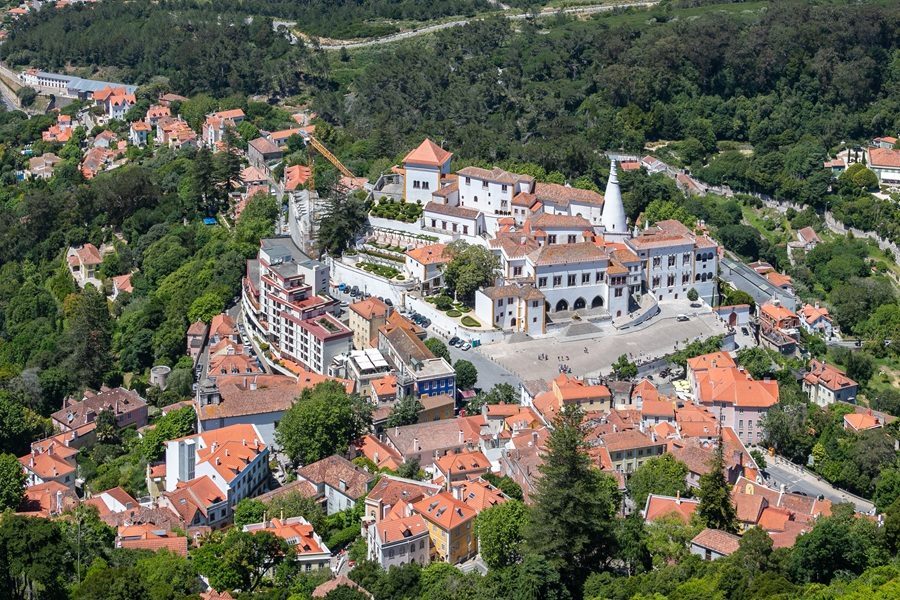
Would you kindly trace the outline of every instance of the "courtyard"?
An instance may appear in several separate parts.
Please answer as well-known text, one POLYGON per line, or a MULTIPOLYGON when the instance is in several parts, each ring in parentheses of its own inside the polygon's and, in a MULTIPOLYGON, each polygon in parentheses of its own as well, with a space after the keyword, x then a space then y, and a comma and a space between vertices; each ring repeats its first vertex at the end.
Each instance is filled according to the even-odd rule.
POLYGON ((571 369, 571 374, 580 377, 611 374, 611 366, 621 354, 629 355, 633 361, 645 362, 670 353, 692 341, 727 333, 727 328, 706 305, 700 309, 691 308, 688 302, 673 301, 660 303, 661 312, 645 324, 621 331, 608 327, 581 335, 570 334, 515 342, 504 342, 482 346, 478 351, 524 380, 544 379, 549 381, 558 375, 560 363, 571 369), (677 318, 679 314, 688 315, 688 320, 680 322, 677 318))

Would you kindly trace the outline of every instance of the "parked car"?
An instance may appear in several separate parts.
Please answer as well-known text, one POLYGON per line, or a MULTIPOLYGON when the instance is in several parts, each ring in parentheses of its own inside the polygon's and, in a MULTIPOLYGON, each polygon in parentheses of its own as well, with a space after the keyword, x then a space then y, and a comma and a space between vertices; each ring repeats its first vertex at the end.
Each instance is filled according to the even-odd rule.
POLYGON ((347 289, 347 285, 344 283, 340 283, 337 287, 338 290, 342 292, 343 292, 347 289))
POLYGON ((689 317, 687 315, 683 314, 679 314, 676 318, 677 321, 682 322, 689 321, 689 317))
POLYGON ((457 336, 454 336, 449 339, 448 344, 455 347, 460 340, 457 336))
POLYGON ((423 320, 420 324, 421 327, 426 328, 430 327, 431 323, 431 320, 427 318, 423 318, 423 320))
POLYGON ((466 351, 470 350, 471 348, 471 344, 468 342, 464 342, 460 347, 461 350, 466 351))
POLYGON ((358 286, 353 286, 350 291, 351 296, 357 297, 360 293, 358 286))
POLYGON ((392 307, 394 306, 392 301, 390 298, 386 298, 385 297, 384 302, 387 306, 392 307))

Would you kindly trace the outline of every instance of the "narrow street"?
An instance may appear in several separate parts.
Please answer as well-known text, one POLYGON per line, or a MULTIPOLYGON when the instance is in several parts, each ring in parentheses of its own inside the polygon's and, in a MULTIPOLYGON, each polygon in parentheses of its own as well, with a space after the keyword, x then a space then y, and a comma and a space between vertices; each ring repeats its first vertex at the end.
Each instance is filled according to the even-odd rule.
POLYGON ((868 513, 874 510, 874 505, 870 502, 840 490, 819 477, 776 455, 775 457, 767 457, 767 466, 765 470, 769 474, 768 485, 775 489, 779 489, 780 484, 785 486, 785 491, 800 492, 812 497, 822 496, 835 504, 849 502, 853 503, 859 512, 868 513))

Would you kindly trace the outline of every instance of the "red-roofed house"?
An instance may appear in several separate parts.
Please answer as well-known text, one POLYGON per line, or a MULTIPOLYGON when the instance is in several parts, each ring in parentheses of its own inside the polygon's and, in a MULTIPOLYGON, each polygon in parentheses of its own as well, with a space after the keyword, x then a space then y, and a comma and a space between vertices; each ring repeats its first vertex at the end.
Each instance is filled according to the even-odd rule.
POLYGON ((412 278, 421 282, 423 293, 428 293, 442 286, 441 277, 443 266, 451 260, 444 255, 445 244, 433 244, 413 249, 406 252, 406 270, 412 278))
POLYGON ((208 525, 215 528, 226 524, 231 517, 232 508, 243 498, 253 497, 266 490, 269 476, 268 449, 257 427, 249 424, 237 424, 166 442, 166 460, 165 495, 169 506, 181 515, 189 525, 208 525), (202 516, 202 520, 197 517, 198 511, 202 516))
POLYGON ((67 251, 67 262, 70 272, 78 285, 82 288, 89 283, 91 283, 100 288, 100 282, 97 276, 97 270, 103 261, 100 251, 92 243, 87 243, 80 246, 74 247, 69 247, 67 251))
POLYGON ((846 376, 842 370, 823 361, 812 359, 808 366, 808 370, 802 381, 802 387, 809 397, 810 401, 824 407, 836 402, 855 403, 858 390, 858 383, 846 376))
POLYGON ((690 549, 691 553, 701 557, 704 560, 713 560, 731 555, 738 550, 739 546, 740 537, 724 531, 706 528, 691 540, 691 545, 690 549))
POLYGON ((876 415, 865 413, 851 413, 844 416, 844 428, 858 433, 867 430, 883 427, 882 421, 876 415))
POLYGON ((458 498, 458 494, 444 491, 434 496, 426 497, 412 505, 413 510, 423 518, 429 533, 432 549, 432 559, 436 558, 452 564, 458 564, 474 556, 478 552, 473 523, 478 511, 471 508, 458 498))
POLYGON ((418 202, 424 205, 432 199, 432 193, 440 189, 443 181, 450 175, 452 154, 439 146, 429 139, 425 139, 418 147, 407 154, 402 161, 402 171, 404 179, 404 199, 408 202, 418 202))
POLYGON ((833 320, 827 308, 816 302, 814 305, 806 304, 799 310, 800 324, 808 333, 815 334, 821 334, 828 338, 833 337, 834 327, 833 320))
POLYGON ((411 506, 407 505, 408 517, 403 513, 392 519, 384 519, 368 526, 368 559, 376 562, 386 570, 394 566, 400 566, 414 562, 423 566, 428 564, 431 559, 431 547, 429 530, 424 519, 421 515, 412 513, 411 506))
POLYGON ((481 476, 489 472, 491 468, 491 464, 487 457, 479 450, 447 454, 434 461, 435 477, 441 476, 444 481, 452 482, 481 476))
POLYGON ((116 541, 116 547, 130 549, 157 551, 165 550, 187 557, 188 541, 187 537, 177 535, 172 532, 155 526, 151 524, 142 524, 140 525, 124 525, 118 526, 116 541))
POLYGON ((645 506, 642 512, 645 522, 650 523, 666 516, 676 516, 686 523, 689 523, 694 513, 699 505, 699 501, 692 499, 683 499, 679 496, 674 497, 650 494, 647 499, 645 506))
POLYGON ((607 412, 611 409, 612 395, 608 388, 604 385, 589 385, 582 380, 565 374, 561 374, 551 382, 550 389, 537 395, 533 401, 533 407, 549 426, 558 412, 568 405, 577 405, 585 412, 607 412))
POLYGON ((761 421, 771 407, 778 403, 779 389, 777 381, 757 381, 742 368, 713 368, 698 374, 693 392, 696 401, 709 408, 712 413, 718 415, 723 426, 734 429, 743 443, 752 444, 761 442, 763 433, 761 421))
POLYGON ((882 147, 869 147, 867 150, 867 167, 877 175, 880 185, 891 186, 900 185, 900 150, 882 147))
POLYGON ((243 532, 256 533, 266 531, 284 539, 295 552, 294 560, 306 571, 328 568, 330 565, 331 553, 309 522, 302 517, 294 517, 286 519, 280 519, 274 518, 269 521, 244 525, 243 532))

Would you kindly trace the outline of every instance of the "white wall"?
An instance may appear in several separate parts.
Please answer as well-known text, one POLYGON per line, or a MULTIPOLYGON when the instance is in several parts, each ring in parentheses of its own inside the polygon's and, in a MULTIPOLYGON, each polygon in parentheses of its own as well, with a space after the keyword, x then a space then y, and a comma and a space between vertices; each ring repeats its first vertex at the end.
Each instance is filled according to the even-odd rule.
POLYGON ((404 184, 405 196, 406 202, 413 202, 420 201, 423 205, 431 200, 432 193, 440 188, 440 170, 436 167, 429 167, 406 164, 405 169, 404 184), (421 186, 417 189, 415 186, 417 182, 421 186))

